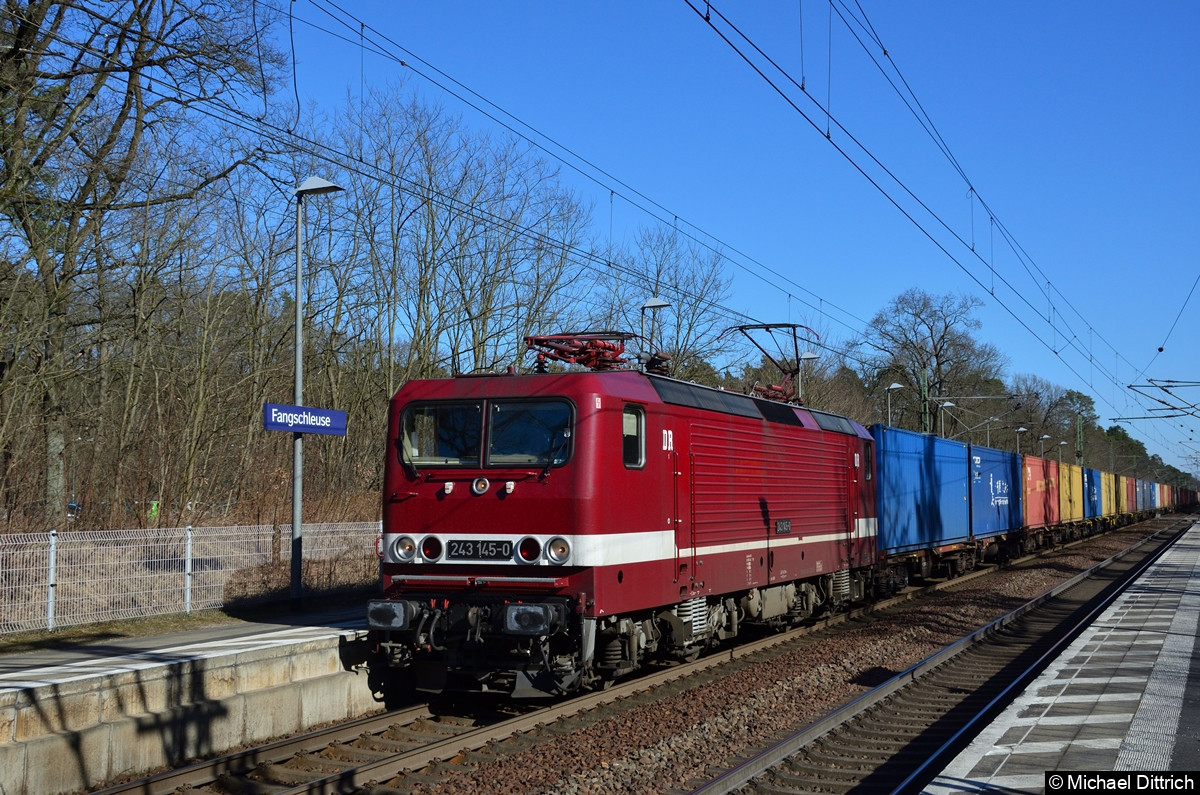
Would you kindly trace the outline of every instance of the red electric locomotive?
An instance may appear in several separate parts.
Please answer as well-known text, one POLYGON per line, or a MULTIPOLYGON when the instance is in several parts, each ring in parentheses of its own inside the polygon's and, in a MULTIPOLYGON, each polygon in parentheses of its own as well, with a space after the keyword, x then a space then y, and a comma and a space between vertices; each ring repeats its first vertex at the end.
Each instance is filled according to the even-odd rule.
POLYGON ((750 623, 784 623, 866 598, 879 588, 872 438, 864 428, 847 418, 784 402, 681 382, 653 372, 653 362, 632 368, 623 353, 628 334, 529 338, 543 365, 547 359, 586 365, 585 371, 474 375, 408 382, 391 400, 383 498, 382 599, 370 602, 367 617, 378 649, 406 680, 425 690, 495 691, 520 697, 557 694, 600 685, 629 673, 653 656, 689 659, 750 623))

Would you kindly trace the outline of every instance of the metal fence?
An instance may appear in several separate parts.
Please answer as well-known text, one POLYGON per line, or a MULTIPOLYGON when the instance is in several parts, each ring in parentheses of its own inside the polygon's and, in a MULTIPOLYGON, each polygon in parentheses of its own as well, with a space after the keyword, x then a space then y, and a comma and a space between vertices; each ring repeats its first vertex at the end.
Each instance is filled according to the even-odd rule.
MULTIPOLYGON (((133 530, 0 534, 0 632, 41 630, 127 618, 187 612, 285 599, 290 596, 291 525, 165 528, 133 530)), ((302 581, 306 592, 325 594, 367 586, 378 581, 379 570, 375 542, 381 530, 379 522, 304 525, 302 581)))

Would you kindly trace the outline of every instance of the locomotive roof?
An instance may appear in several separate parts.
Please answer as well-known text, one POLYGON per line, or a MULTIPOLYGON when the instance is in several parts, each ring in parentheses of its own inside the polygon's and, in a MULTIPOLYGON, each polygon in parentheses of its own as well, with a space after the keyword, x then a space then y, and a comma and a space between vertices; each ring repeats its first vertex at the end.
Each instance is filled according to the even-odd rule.
POLYGON ((855 436, 867 436, 866 430, 850 419, 840 415, 736 392, 718 389, 656 375, 647 374, 649 381, 664 402, 753 418, 761 418, 770 422, 805 427, 801 413, 808 413, 820 429, 855 436))
POLYGON ((530 395, 547 396, 553 394, 546 381, 591 381, 616 389, 627 399, 645 401, 657 396, 663 403, 798 427, 804 427, 866 438, 871 438, 867 430, 847 417, 807 407, 692 383, 657 374, 623 369, 600 372, 585 371, 515 374, 474 374, 445 379, 437 379, 409 382, 403 390, 405 399, 452 399, 510 396, 513 392, 502 385, 531 384, 537 381, 536 387, 516 390, 530 395), (648 385, 654 392, 645 391, 648 385))

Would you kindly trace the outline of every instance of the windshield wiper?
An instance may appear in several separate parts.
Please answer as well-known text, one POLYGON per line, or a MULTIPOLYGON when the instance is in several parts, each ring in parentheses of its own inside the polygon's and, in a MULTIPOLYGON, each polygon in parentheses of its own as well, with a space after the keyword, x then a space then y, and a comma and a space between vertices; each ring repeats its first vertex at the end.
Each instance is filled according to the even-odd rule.
POLYGON ((402 437, 397 439, 396 443, 398 448, 398 459, 406 471, 410 472, 414 479, 419 478, 420 474, 414 460, 406 454, 405 446, 402 437))
POLYGON ((554 464, 557 456, 560 452, 564 450, 570 439, 572 431, 568 428, 564 428, 552 435, 550 449, 547 450, 547 461, 545 466, 541 473, 541 478, 546 478, 554 464), (562 433, 562 441, 556 445, 555 442, 559 433, 562 433))

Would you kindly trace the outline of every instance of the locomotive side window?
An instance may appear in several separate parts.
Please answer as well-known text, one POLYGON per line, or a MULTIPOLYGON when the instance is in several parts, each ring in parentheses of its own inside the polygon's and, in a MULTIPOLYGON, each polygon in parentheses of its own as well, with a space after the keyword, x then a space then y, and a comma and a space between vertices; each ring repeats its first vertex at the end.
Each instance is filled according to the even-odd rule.
POLYGON ((403 454, 415 465, 446 465, 475 466, 479 465, 482 430, 482 405, 478 403, 456 403, 451 404, 408 406, 401 419, 401 443, 403 454))
POLYGON ((626 406, 623 411, 622 418, 622 446, 623 462, 626 468, 642 468, 645 463, 645 431, 644 412, 642 408, 635 406, 626 406))
POLYGON ((570 404, 560 400, 536 401, 498 401, 490 402, 487 456, 489 465, 542 464, 548 467, 565 463, 569 456, 572 431, 572 413, 570 404))

